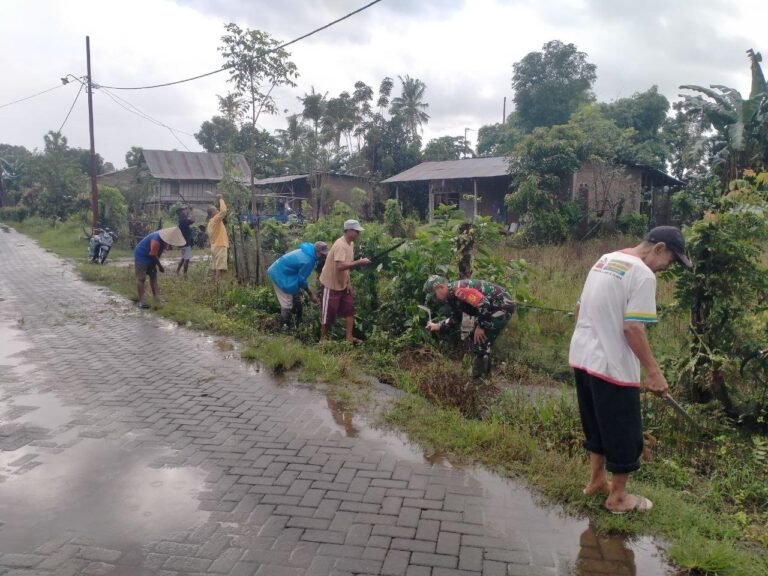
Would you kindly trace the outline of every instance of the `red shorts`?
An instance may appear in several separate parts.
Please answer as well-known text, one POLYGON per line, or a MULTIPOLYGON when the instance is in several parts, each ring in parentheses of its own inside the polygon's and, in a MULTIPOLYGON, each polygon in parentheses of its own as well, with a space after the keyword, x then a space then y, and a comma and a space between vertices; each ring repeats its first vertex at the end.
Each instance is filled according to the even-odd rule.
POLYGON ((333 290, 324 288, 321 304, 321 324, 326 325, 330 325, 334 323, 337 317, 343 317, 354 316, 355 310, 353 297, 349 290, 333 290))

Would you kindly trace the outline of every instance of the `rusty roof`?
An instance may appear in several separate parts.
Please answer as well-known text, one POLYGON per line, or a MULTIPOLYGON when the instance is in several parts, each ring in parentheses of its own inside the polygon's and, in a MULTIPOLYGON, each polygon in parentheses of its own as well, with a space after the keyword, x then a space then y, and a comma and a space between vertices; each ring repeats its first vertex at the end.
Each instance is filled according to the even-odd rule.
POLYGON ((290 182, 294 181, 308 178, 309 175, 305 174, 299 174, 297 175, 289 175, 274 177, 259 179, 254 181, 254 186, 266 186, 274 184, 290 182))
POLYGON ((244 183, 250 183, 250 170, 244 156, 240 154, 220 154, 216 153, 154 150, 144 149, 143 155, 152 176, 159 179, 182 180, 199 180, 220 181, 224 175, 222 167, 222 157, 230 157, 234 163, 235 179, 244 183))
POLYGON ((485 157, 479 158, 443 161, 424 162, 407 170, 382 181, 382 183, 391 183, 417 181, 496 177, 509 175, 508 157, 485 157))

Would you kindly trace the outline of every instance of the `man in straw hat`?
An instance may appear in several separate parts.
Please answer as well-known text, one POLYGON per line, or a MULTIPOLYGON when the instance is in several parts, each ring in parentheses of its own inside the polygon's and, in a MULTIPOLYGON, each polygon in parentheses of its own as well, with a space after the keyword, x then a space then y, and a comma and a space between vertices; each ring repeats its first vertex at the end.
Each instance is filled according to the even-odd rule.
POLYGON ((164 272, 164 268, 159 260, 166 247, 171 246, 181 247, 185 245, 186 241, 179 227, 171 227, 150 233, 138 243, 134 250, 135 269, 137 282, 138 306, 143 309, 149 308, 144 299, 145 289, 145 279, 149 276, 151 290, 155 301, 159 303, 159 290, 157 278, 157 271, 164 272))

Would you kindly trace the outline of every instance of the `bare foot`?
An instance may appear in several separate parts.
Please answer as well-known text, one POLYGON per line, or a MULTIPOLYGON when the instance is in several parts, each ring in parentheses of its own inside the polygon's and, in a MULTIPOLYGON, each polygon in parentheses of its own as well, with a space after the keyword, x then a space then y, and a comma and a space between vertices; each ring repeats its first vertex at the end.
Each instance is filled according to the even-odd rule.
POLYGON ((604 493, 609 494, 611 487, 611 483, 607 480, 600 483, 589 483, 583 490, 583 495, 591 496, 600 493, 604 493))

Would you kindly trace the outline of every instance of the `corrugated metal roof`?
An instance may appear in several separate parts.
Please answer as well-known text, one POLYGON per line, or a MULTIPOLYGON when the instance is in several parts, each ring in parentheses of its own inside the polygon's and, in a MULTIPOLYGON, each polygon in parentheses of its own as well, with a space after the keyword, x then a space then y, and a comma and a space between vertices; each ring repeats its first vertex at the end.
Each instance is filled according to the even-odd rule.
POLYGON ((507 157, 486 157, 479 158, 432 162, 424 162, 401 173, 382 181, 382 183, 389 183, 432 180, 442 180, 491 177, 505 176, 509 174, 507 157))
POLYGON ((240 154, 219 154, 215 153, 150 150, 144 149, 143 155, 152 176, 159 179, 182 180, 201 180, 220 181, 224 174, 222 166, 221 156, 230 156, 234 162, 234 169, 240 174, 235 178, 241 182, 250 183, 250 170, 244 156, 240 154))
POLYGON ((281 183, 290 182, 294 181, 308 178, 309 175, 305 174, 301 174, 299 175, 287 175, 283 176, 260 179, 254 181, 254 186, 264 186, 281 183))

